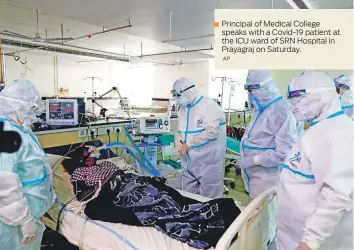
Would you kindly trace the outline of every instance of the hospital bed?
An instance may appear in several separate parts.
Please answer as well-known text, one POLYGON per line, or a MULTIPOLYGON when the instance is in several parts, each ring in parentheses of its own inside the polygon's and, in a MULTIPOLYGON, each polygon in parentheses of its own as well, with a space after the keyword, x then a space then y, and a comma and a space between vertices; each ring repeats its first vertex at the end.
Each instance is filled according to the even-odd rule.
MULTIPOLYGON (((154 250, 158 249, 189 250, 195 249, 184 243, 173 239, 151 227, 138 227, 125 225, 117 223, 110 223, 90 220, 83 214, 84 204, 73 199, 74 195, 73 188, 70 182, 70 177, 66 174, 61 166, 61 156, 47 155, 52 165, 54 178, 54 188, 57 195, 57 199, 54 205, 43 218, 45 225, 54 230, 59 229, 58 232, 64 236, 71 243, 85 250, 105 250, 118 249, 123 250, 127 249, 154 250), (71 200, 67 206, 64 204, 71 200), (60 222, 58 228, 57 225, 58 220, 60 222), (57 219, 60 213, 60 220, 57 219)), ((273 188, 266 191, 251 202, 245 207, 240 206, 241 213, 228 229, 219 241, 215 249, 218 250, 266 250, 268 246, 275 236, 275 228, 276 189, 273 188), (236 240, 232 242, 236 235, 238 236, 236 240)), ((178 191, 183 195, 202 202, 208 201, 208 198, 182 191, 178 191)), ((104 212, 104 206, 101 211, 104 212)))
MULTIPOLYGON (((229 160, 229 163, 226 165, 234 165, 236 169, 236 161, 240 159, 240 142, 237 140, 233 138, 228 136, 227 139, 227 146, 226 159, 224 160, 229 160)), ((225 177, 224 180, 230 182, 230 184, 231 188, 235 188, 236 179, 234 178, 229 178, 225 177)), ((224 190, 225 190, 224 194, 229 194, 229 190, 225 184, 224 185, 224 190)))

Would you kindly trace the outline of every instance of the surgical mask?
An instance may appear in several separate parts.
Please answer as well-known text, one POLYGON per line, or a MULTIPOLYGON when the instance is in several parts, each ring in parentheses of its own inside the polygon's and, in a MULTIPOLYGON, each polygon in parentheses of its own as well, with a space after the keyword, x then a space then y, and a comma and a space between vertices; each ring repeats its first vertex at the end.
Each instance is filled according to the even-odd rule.
POLYGON ((188 106, 189 102, 187 98, 185 96, 181 96, 177 98, 176 101, 177 105, 185 107, 188 106))
POLYGON ((301 122, 312 122, 313 120, 313 118, 308 117, 301 109, 292 104, 291 103, 292 112, 296 120, 296 121, 301 122))

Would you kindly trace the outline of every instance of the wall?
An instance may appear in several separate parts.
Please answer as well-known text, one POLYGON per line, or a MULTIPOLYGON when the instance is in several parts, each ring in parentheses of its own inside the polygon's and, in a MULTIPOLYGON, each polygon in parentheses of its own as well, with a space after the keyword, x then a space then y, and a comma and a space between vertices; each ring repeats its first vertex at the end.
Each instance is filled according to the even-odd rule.
MULTIPOLYGON (((74 56, 67 56, 57 55, 58 59, 58 87, 68 88, 69 92, 68 96, 83 96, 86 91, 86 96, 92 96, 92 80, 86 77, 98 77, 103 80, 95 79, 95 90, 98 95, 103 94, 114 86, 118 86, 122 96, 130 98, 133 104, 140 106, 152 105, 152 97, 165 98, 171 98, 170 92, 174 82, 181 76, 185 76, 194 80, 196 84, 204 95, 208 96, 209 78, 209 63, 206 61, 197 62, 190 64, 175 66, 152 64, 139 65, 120 62, 104 61, 88 62, 90 58, 82 58, 74 56)), ((21 54, 21 61, 27 57, 27 64, 28 70, 25 78, 30 80, 38 86, 42 96, 55 96, 54 75, 54 55, 43 52, 27 52, 21 54)), ((21 71, 24 67, 19 61, 15 61, 12 57, 6 56, 6 72, 7 84, 19 78, 21 71)))
MULTIPOLYGON (((215 70, 215 61, 211 59, 209 63, 210 71, 209 94, 209 96, 215 99, 222 100, 219 96, 222 92, 222 83, 220 77, 225 77, 230 78, 235 81, 236 87, 234 92, 232 96, 230 105, 231 109, 244 109, 245 103, 248 97, 247 95, 247 91, 244 90, 244 86, 248 71, 246 70, 215 70)), ((229 109, 230 83, 225 83, 223 91, 223 101, 222 99, 224 109, 229 109)))
POLYGON ((173 84, 177 79, 181 77, 185 77, 189 78, 194 81, 194 82, 203 95, 208 96, 209 94, 209 61, 199 61, 201 62, 190 63, 182 65, 171 66, 167 65, 154 65, 153 90, 153 97, 158 98, 171 98, 171 91, 173 84))
MULTIPOLYGON (((50 56, 45 56, 38 54, 39 55, 28 53, 21 53, 21 60, 24 62, 27 57, 27 62, 28 68, 26 74, 26 79, 30 80, 37 85, 40 90, 41 94, 45 96, 54 94, 54 58, 50 56)), ((14 61, 13 57, 5 56, 6 78, 6 82, 7 84, 19 78, 21 73, 25 68, 19 61, 14 61)))
MULTIPOLYGON (((286 92, 289 84, 293 78, 301 75, 304 70, 271 70, 272 77, 273 79, 277 84, 283 96, 286 96, 286 92)), ((352 71, 348 71, 332 70, 328 71, 324 71, 329 74, 333 79, 342 74, 347 74, 352 73, 352 71)))

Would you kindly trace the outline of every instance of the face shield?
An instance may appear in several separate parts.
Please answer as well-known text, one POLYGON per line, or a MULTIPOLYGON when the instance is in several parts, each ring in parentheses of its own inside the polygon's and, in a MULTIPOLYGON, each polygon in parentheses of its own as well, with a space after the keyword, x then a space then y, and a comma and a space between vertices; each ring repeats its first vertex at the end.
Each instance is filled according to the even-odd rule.
MULTIPOLYGON (((248 91, 248 99, 252 106, 255 107, 256 104, 258 110, 263 112, 264 108, 261 102, 265 99, 264 96, 269 96, 269 92, 268 88, 269 87, 264 85, 268 83, 273 80, 270 78, 258 83, 249 83, 244 85, 244 89, 248 91)), ((250 79, 245 80, 248 81, 250 81, 250 79)))
POLYGON ((248 84, 244 85, 244 89, 248 91, 248 102, 250 103, 251 107, 254 107, 253 102, 255 99, 254 95, 253 95, 252 91, 259 89, 260 89, 260 84, 253 84, 247 85, 248 84))
POLYGON ((313 118, 306 115, 307 112, 301 108, 301 106, 305 101, 305 97, 309 95, 307 94, 318 93, 328 91, 333 91, 336 89, 332 87, 320 87, 322 88, 312 89, 302 89, 290 91, 287 92, 287 98, 289 101, 291 105, 292 111, 297 121, 302 121, 311 122, 313 118))
POLYGON ((350 86, 352 82, 352 75, 340 75, 340 76, 334 79, 335 84, 337 93, 340 95, 344 95, 345 92, 350 91, 350 86))
POLYGON ((0 115, 7 118, 12 122, 23 125, 28 125, 28 126, 37 121, 37 116, 41 115, 45 108, 38 90, 32 83, 26 80, 21 79, 15 81, 4 89, 0 94, 0 105, 2 108, 0 111, 0 115))
POLYGON ((343 95, 346 90, 348 90, 349 92, 350 88, 350 87, 344 84, 340 83, 336 83, 336 90, 338 94, 343 95))

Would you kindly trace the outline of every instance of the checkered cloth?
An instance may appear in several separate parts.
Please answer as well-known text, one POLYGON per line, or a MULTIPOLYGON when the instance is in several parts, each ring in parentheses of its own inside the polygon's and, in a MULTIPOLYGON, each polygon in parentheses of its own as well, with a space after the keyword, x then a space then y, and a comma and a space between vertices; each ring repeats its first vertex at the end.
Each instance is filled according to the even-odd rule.
POLYGON ((101 180, 102 184, 115 174, 121 170, 114 164, 110 162, 106 161, 97 165, 88 167, 82 167, 75 169, 71 177, 71 181, 73 182, 78 181, 84 181, 87 186, 93 186, 98 185, 101 180))

